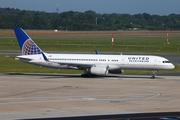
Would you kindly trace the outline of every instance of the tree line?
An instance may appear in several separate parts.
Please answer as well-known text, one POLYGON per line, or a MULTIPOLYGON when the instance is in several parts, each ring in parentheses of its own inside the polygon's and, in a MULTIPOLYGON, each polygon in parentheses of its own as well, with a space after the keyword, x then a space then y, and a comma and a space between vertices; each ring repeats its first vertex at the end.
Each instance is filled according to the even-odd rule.
POLYGON ((109 14, 100 14, 90 10, 83 12, 78 12, 70 11, 59 13, 53 12, 55 13, 50 13, 38 11, 21 10, 17 9, 9 8, 0 8, 0 29, 11 29, 15 27, 21 27, 25 29, 52 29, 78 31, 76 30, 81 31, 106 30, 133 30, 137 29, 144 30, 180 30, 180 14, 173 14, 160 16, 158 15, 151 15, 147 13, 130 15, 131 14, 119 14, 115 13, 109 14))

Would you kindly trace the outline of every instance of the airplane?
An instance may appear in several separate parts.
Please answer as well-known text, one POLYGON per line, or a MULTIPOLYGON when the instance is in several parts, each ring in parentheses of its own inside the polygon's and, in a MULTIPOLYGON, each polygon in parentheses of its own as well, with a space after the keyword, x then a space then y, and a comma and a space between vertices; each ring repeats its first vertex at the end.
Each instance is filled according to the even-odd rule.
POLYGON ((37 65, 42 66, 60 69, 63 68, 67 69, 71 69, 84 70, 84 74, 81 75, 84 76, 89 76, 93 75, 98 76, 104 76, 108 74, 109 73, 115 74, 119 74, 123 73, 123 71, 128 69, 139 70, 152 70, 153 73, 151 77, 152 78, 154 79, 158 70, 166 70, 173 69, 175 68, 173 64, 169 62, 169 60, 163 57, 150 55, 111 55, 99 54, 97 50, 95 54, 60 54, 46 53, 41 50, 22 28, 14 28, 14 31, 22 53, 22 55, 16 56, 15 59, 24 62, 37 65))

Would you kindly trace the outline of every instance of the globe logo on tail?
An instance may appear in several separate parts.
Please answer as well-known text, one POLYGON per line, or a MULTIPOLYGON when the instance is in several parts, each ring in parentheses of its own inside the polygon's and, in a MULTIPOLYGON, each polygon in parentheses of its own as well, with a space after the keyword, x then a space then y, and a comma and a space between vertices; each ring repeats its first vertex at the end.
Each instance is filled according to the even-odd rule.
POLYGON ((32 41, 34 40, 29 39, 25 41, 22 47, 22 54, 25 55, 30 55, 41 54, 41 49, 32 41))

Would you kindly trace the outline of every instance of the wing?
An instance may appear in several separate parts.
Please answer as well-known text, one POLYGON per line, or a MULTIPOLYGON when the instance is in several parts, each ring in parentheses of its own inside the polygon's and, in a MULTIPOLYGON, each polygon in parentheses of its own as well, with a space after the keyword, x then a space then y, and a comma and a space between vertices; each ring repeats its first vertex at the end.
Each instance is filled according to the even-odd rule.
POLYGON ((94 64, 86 64, 78 63, 74 63, 60 62, 55 62, 53 63, 58 63, 60 65, 67 65, 68 68, 72 68, 83 69, 92 67, 94 64))
POLYGON ((57 64, 66 66, 68 68, 81 69, 89 68, 93 66, 95 64, 88 64, 80 63, 66 62, 61 62, 49 61, 43 52, 42 51, 42 55, 45 61, 47 62, 56 63, 57 64))

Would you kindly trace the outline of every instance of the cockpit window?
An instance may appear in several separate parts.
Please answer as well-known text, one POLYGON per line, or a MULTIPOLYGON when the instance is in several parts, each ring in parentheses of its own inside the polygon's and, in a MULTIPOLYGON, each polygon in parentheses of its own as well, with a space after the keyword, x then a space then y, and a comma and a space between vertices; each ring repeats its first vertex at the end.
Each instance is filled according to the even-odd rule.
POLYGON ((161 61, 164 63, 171 63, 168 61, 161 61))

